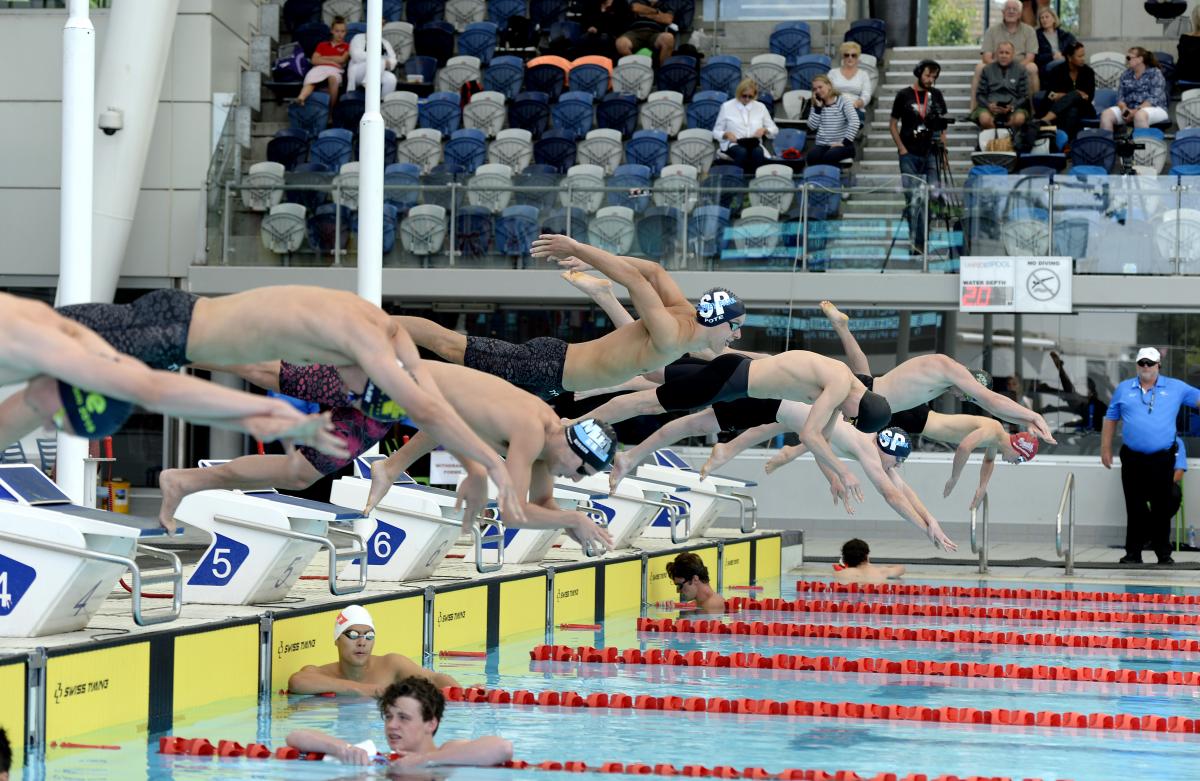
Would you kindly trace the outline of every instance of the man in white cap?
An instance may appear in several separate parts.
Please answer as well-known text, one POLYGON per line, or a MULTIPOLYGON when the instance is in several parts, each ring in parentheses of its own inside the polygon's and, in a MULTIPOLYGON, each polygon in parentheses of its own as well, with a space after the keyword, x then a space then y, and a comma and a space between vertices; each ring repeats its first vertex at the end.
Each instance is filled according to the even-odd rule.
POLYGON ((343 609, 335 619, 334 642, 338 652, 338 661, 323 665, 309 665, 290 675, 288 687, 291 694, 311 694, 328 693, 377 697, 395 681, 412 676, 428 679, 439 687, 454 686, 458 684, 452 677, 425 669, 404 655, 395 653, 374 656, 375 625, 368 611, 355 603, 343 609))
POLYGON ((1111 469, 1113 460, 1112 443, 1118 420, 1122 423, 1121 476, 1127 512, 1126 552, 1119 562, 1126 564, 1141 564, 1144 544, 1150 542, 1161 566, 1175 563, 1170 555, 1169 530, 1171 517, 1174 513, 1173 480, 1176 451, 1176 419, 1181 405, 1200 406, 1200 390, 1179 380, 1160 375, 1161 354, 1155 347, 1142 347, 1136 355, 1137 377, 1120 383, 1114 391, 1102 428, 1101 461, 1105 467, 1111 469))

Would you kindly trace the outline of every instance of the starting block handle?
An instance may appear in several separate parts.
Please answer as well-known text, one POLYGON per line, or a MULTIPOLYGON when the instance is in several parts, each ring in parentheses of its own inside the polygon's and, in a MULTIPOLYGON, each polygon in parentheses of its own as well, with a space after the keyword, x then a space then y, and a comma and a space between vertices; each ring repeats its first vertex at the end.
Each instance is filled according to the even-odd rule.
POLYGON ((263 533, 311 543, 325 549, 328 553, 328 585, 331 594, 339 596, 361 592, 365 589, 367 569, 366 558, 366 547, 361 537, 351 532, 327 527, 330 533, 344 535, 352 541, 352 549, 346 553, 339 554, 335 545, 329 537, 282 529, 269 527, 224 515, 214 514, 214 520, 263 533), (360 571, 358 581, 349 587, 342 587, 337 578, 337 565, 339 561, 352 559, 357 556, 361 557, 360 571))
POLYGON ((505 525, 499 517, 489 517, 481 515, 472 523, 471 532, 473 538, 476 568, 479 573, 484 574, 498 571, 504 566, 505 532, 505 525), (484 526, 489 526, 496 530, 498 536, 497 547, 497 561, 493 564, 485 564, 483 550, 484 526))
MULTIPOLYGON (((592 505, 590 501, 581 501, 577 503, 576 510, 583 513, 593 520, 597 525, 603 528, 608 528, 609 524, 608 517, 600 510, 592 505)), ((585 556, 590 557, 599 557, 604 555, 605 551, 601 548, 598 552, 593 547, 589 541, 582 546, 585 556)))
POLYGON ((691 522, 690 509, 686 504, 679 500, 663 497, 662 502, 667 507, 671 541, 676 544, 685 542, 691 537, 691 522), (679 526, 682 521, 684 532, 681 538, 678 533, 679 526), (673 512, 675 518, 671 517, 673 512))
POLYGON ((707 497, 719 502, 733 502, 737 507, 740 531, 744 534, 753 533, 757 528, 757 507, 756 500, 751 495, 732 491, 728 493, 716 492, 693 488, 691 492, 696 495, 707 497), (747 517, 750 524, 747 528, 747 517))

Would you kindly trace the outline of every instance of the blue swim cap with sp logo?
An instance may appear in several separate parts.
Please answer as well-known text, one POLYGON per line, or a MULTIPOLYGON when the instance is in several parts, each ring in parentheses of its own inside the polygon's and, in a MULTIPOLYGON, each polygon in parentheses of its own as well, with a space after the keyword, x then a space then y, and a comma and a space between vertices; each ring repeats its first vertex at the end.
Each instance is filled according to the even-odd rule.
POLYGON ((697 322, 707 327, 714 327, 744 315, 746 311, 743 302, 731 290, 720 288, 713 288, 703 294, 700 298, 697 307, 697 322))
POLYGON ((881 451, 896 458, 898 462, 903 462, 911 453, 911 439, 907 432, 898 427, 889 427, 878 432, 876 436, 876 443, 881 451))

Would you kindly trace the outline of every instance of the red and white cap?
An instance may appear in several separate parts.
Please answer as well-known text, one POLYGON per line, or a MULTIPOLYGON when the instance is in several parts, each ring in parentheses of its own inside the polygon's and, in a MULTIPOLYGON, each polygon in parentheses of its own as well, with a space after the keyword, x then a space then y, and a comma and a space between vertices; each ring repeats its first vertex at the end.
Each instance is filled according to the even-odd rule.
POLYGON ((374 629, 374 623, 368 611, 360 605, 355 604, 348 606, 341 611, 335 620, 334 635, 335 643, 352 625, 364 625, 374 629))
POLYGON ((1010 444, 1024 463, 1030 461, 1037 455, 1039 448, 1039 442, 1035 435, 1028 432, 1018 432, 1010 436, 1010 444))

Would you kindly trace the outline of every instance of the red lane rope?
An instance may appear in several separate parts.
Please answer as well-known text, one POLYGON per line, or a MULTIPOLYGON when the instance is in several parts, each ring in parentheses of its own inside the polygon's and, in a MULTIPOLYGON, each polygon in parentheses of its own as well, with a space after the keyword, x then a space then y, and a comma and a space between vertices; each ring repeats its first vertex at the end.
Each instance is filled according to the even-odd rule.
POLYGON ((635 695, 599 692, 582 695, 573 691, 510 691, 495 689, 449 687, 444 690, 447 701, 597 709, 626 709, 683 712, 697 712, 878 720, 1092 729, 1190 734, 1200 732, 1200 720, 1174 716, 1036 711, 894 705, 794 700, 780 701, 766 699, 635 695))
POLYGON ((874 658, 814 657, 801 655, 744 653, 724 654, 697 650, 682 652, 671 649, 652 649, 644 652, 639 649, 596 648, 587 646, 537 645, 529 653, 534 661, 752 669, 766 669, 855 673, 905 674, 956 677, 1069 681, 1200 686, 1200 672, 1162 671, 1037 665, 1030 667, 982 663, 944 662, 923 660, 874 658))
POLYGON ((1153 594, 1145 593, 1070 591, 1047 589, 1020 589, 981 587, 935 586, 916 584, 848 584, 801 580, 796 583, 796 589, 802 593, 827 593, 981 598, 992 599, 1061 601, 1066 602, 1114 602, 1159 605, 1191 606, 1200 605, 1200 595, 1153 594))
POLYGON ((894 603, 890 604, 799 599, 795 600, 769 599, 759 600, 742 597, 730 597, 726 602, 726 612, 755 611, 780 611, 784 612, 903 616, 972 619, 1102 623, 1122 623, 1170 626, 1200 626, 1200 614, 1109 612, 1085 610, 1064 610, 1049 608, 991 608, 955 605, 894 603))
MULTIPOLYGON (((923 774, 910 774, 903 776, 893 773, 879 773, 873 776, 862 776, 850 770, 829 771, 809 769, 787 769, 776 774, 759 767, 747 767, 740 770, 731 766, 709 766, 690 764, 679 767, 664 763, 653 764, 608 762, 590 766, 584 762, 548 760, 535 764, 520 759, 503 763, 500 767, 549 771, 589 772, 738 779, 779 779, 783 781, 1012 781, 1006 777, 976 775, 968 776, 942 775, 931 778, 923 774)), ((281 747, 273 751, 264 744, 251 743, 245 746, 234 741, 220 740, 216 747, 205 738, 162 737, 159 741, 159 753, 168 755, 211 756, 230 758, 297 760, 321 760, 325 755, 317 753, 303 753, 291 747, 281 747)), ((398 758, 399 754, 389 754, 387 759, 398 758)), ((1025 779, 1025 781, 1041 781, 1041 779, 1025 779)))
POLYGON ((1200 652, 1200 639, 1185 639, 1142 637, 1119 637, 1088 635, 1063 635, 1044 633, 1024 633, 959 629, 954 630, 895 627, 876 627, 849 625, 823 625, 798 623, 733 621, 726 623, 719 620, 655 619, 642 617, 637 620, 637 631, 665 633, 743 635, 771 637, 824 638, 878 641, 904 641, 1083 648, 1099 648, 1129 650, 1200 652))

